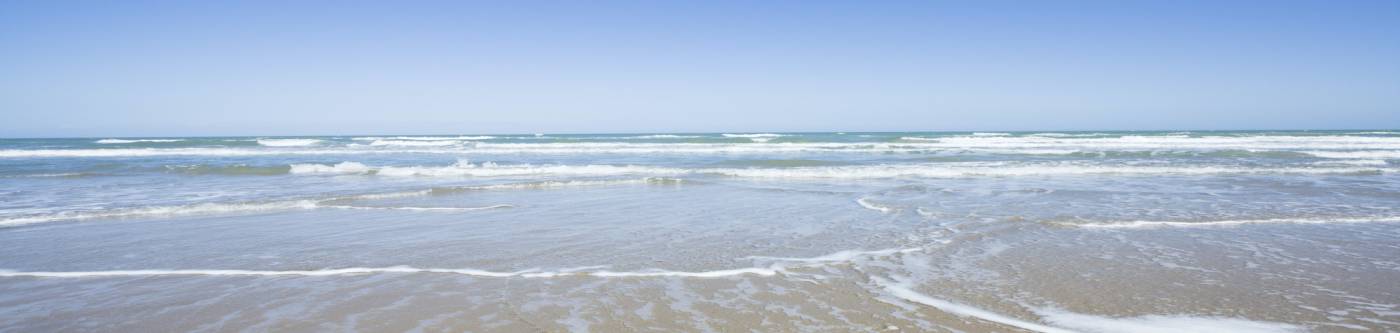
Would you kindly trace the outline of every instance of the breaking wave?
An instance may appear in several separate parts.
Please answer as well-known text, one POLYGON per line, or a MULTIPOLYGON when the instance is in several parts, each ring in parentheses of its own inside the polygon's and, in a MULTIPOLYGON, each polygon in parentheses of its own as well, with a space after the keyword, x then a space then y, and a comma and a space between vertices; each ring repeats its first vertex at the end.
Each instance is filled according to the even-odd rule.
POLYGON ((259 139, 255 141, 260 145, 271 147, 288 147, 309 146, 318 144, 322 142, 322 140, 316 139, 259 139))
POLYGON ((141 143, 162 143, 177 142, 186 141, 183 139, 102 139, 95 141, 95 143, 102 144, 118 144, 141 143))
POLYGON ((343 174, 366 173, 371 172, 371 168, 363 164, 355 162, 344 162, 334 165, 312 164, 293 164, 289 166, 289 172, 293 174, 343 174))
POLYGON ((466 142, 457 140, 386 140, 375 140, 368 145, 373 146, 410 146, 417 147, 450 146, 462 145, 466 142))
POLYGON ((860 179, 909 177, 922 178, 1009 177, 1020 176, 1095 175, 1217 175, 1240 174, 1346 174, 1361 175, 1386 173, 1390 168, 1345 166, 1331 167, 1317 165, 1302 167, 1195 166, 1104 165, 1100 164, 1072 163, 1019 164, 984 162, 808 167, 776 168, 686 168, 631 165, 500 165, 489 162, 473 164, 463 160, 454 165, 437 167, 423 166, 397 167, 393 166, 373 167, 355 162, 345 162, 333 165, 313 164, 297 164, 290 167, 293 173, 370 174, 383 176, 478 177, 547 175, 552 176, 610 176, 636 174, 665 175, 712 175, 747 178, 792 179, 860 179))
POLYGON ((363 141, 399 140, 402 141, 451 141, 474 140, 488 140, 498 138, 493 136, 459 136, 451 137, 429 136, 396 136, 394 137, 360 137, 352 138, 352 140, 363 141))

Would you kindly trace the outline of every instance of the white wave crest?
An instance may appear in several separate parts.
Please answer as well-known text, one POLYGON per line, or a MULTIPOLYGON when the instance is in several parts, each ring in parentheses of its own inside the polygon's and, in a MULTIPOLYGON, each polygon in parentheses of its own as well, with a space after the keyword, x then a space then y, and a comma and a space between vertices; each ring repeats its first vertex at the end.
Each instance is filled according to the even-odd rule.
POLYGON ((488 162, 480 164, 472 164, 465 161, 461 161, 455 165, 444 167, 379 167, 374 174, 384 176, 473 176, 482 177, 505 176, 550 175, 585 176, 607 176, 633 174, 675 174, 686 173, 685 169, 640 166, 588 165, 577 166, 559 165, 498 165, 488 162))
POLYGON ((125 218, 179 216, 246 212, 309 209, 317 208, 317 202, 312 200, 294 200, 290 201, 255 203, 207 203, 187 205, 143 207, 92 211, 70 211, 48 214, 12 217, 0 219, 0 226, 8 227, 46 222, 125 218))
POLYGON ((488 210, 510 208, 514 208, 514 205, 506 204, 498 204, 496 205, 477 207, 418 207, 396 206, 362 206, 340 205, 322 205, 318 207, 338 209, 363 210, 394 210, 417 211, 439 211, 443 212, 462 211, 473 211, 488 210))
POLYGON ((872 202, 867 198, 859 198, 855 202, 864 208, 881 212, 882 213, 890 213, 896 211, 897 209, 892 207, 876 204, 872 202))
POLYGON ((1095 175, 1217 175, 1240 174, 1339 174, 1382 173, 1387 169, 1350 167, 1239 167, 1187 166, 1178 167, 1168 166, 1110 166, 1075 164, 1010 165, 988 164, 948 164, 944 165, 900 165, 854 166, 753 169, 699 169, 694 172, 749 178, 800 179, 804 178, 859 179, 911 177, 920 178, 1012 177, 1023 176, 1095 175))
POLYGON ((461 136, 449 137, 427 136, 397 136, 393 137, 360 137, 352 138, 352 140, 363 141, 395 140, 416 141, 450 141, 473 140, 485 140, 494 139, 497 137, 491 136, 461 136))
POLYGON ((290 165, 289 173, 296 174, 348 174, 367 173, 371 171, 371 168, 363 164, 355 162, 344 162, 333 165, 311 164, 294 164, 290 165))
POLYGON ((763 268, 748 268, 695 272, 660 270, 648 270, 629 272, 620 272, 600 270, 574 270, 546 271, 530 270, 511 272, 501 272, 473 269, 431 268, 418 268, 406 266, 370 268, 363 267, 319 270, 238 270, 203 269, 175 270, 128 270, 53 272, 26 272, 7 270, 0 270, 0 277, 63 278, 134 277, 161 276, 337 276, 393 273, 410 274, 414 273, 451 274, 498 278, 540 278, 573 277, 633 278, 670 277, 697 278, 716 278, 746 275, 771 276, 776 275, 779 271, 763 268))
POLYGON ((670 185, 681 184, 685 180, 674 178, 665 178, 647 177, 636 179, 585 180, 546 181, 538 182, 486 185, 462 187, 457 189, 472 190, 490 190, 513 189, 545 189, 575 187, 594 186, 639 185, 670 185))
POLYGON ((389 140, 375 140, 368 145, 373 146, 403 146, 420 147, 443 146, 455 146, 464 144, 464 141, 452 140, 389 140))
POLYGON ((1198 221, 1147 221, 1143 220, 1133 221, 1080 223, 1070 222, 1051 222, 1055 224, 1085 228, 1118 229, 1141 229, 1171 227, 1224 227, 1255 224, 1323 224, 1346 223, 1391 222, 1400 222, 1400 216, 1378 216, 1376 217, 1348 217, 1326 218, 1289 218, 1267 219, 1220 220, 1198 221))
POLYGON ((701 138, 701 136, 683 135, 659 134, 653 135, 644 135, 638 136, 624 137, 624 139, 670 139, 693 138, 701 138))
POLYGON ((1357 160, 1342 160, 1322 161, 1314 162, 1313 165, 1320 165, 1324 166, 1333 165, 1368 166, 1385 166, 1390 164, 1387 161, 1378 159, 1359 159, 1357 160))
POLYGON ((95 143, 102 144, 116 144, 139 143, 145 142, 158 143, 178 142, 185 141, 184 139, 103 139, 95 141, 95 143))
POLYGON ((316 139, 259 139, 256 141, 259 145, 271 147, 286 147, 309 146, 318 144, 322 142, 322 140, 316 139))
POLYGON ((1323 158, 1348 159, 1400 159, 1400 150, 1368 150, 1366 151, 1304 151, 1303 153, 1323 158))
POLYGON ((811 258, 751 257, 747 259, 772 262, 766 267, 747 267, 705 271, 680 271, 661 269, 648 269, 633 271, 614 271, 604 270, 605 266, 586 266, 547 271, 532 269, 510 272, 501 272, 467 268, 419 268, 407 266, 368 268, 364 267, 314 270, 243 270, 211 269, 78 271, 57 272, 0 270, 0 277, 66 278, 129 277, 162 276, 328 276, 400 273, 456 274, 482 277, 507 278, 597 277, 604 278, 719 278, 749 275, 762 276, 773 276, 786 272, 792 267, 817 267, 829 264, 848 262, 867 257, 882 257, 919 251, 923 248, 907 248, 870 251, 848 250, 811 258), (793 261, 799 265, 793 266, 793 261))
POLYGON ((1309 166, 1305 167, 1187 166, 1159 166, 1107 165, 1084 163, 1025 163, 983 162, 883 165, 771 168, 685 168, 627 165, 499 165, 489 162, 476 164, 460 161, 455 165, 438 167, 420 166, 398 167, 391 166, 373 167, 354 162, 344 162, 336 165, 302 164, 293 165, 291 173, 353 173, 385 176, 484 177, 507 176, 608 176, 637 174, 650 175, 712 175, 745 178, 786 179, 869 179, 909 177, 916 178, 957 178, 1079 175, 1182 175, 1279 174, 1373 174, 1389 172, 1387 168, 1309 166))
POLYGON ((890 248, 892 249, 874 250, 844 250, 820 256, 807 258, 788 257, 752 256, 744 258, 747 259, 765 261, 790 262, 795 262, 811 264, 836 263, 849 262, 855 261, 859 259, 871 257, 885 257, 898 254, 905 254, 923 251, 925 248, 890 248))
POLYGON ((724 137, 737 138, 773 138, 786 136, 782 134, 767 133, 749 134, 730 134, 726 133, 724 134, 720 134, 724 137))

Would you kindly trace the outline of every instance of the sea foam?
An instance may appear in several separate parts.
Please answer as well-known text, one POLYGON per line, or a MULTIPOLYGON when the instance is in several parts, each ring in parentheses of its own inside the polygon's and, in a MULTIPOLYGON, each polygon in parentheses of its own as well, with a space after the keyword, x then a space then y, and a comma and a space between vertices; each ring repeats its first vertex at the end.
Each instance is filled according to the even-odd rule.
POLYGON ((183 139, 103 139, 95 141, 95 143, 102 144, 117 144, 140 143, 162 143, 177 142, 186 141, 183 139))
POLYGON ((309 146, 318 144, 322 142, 322 140, 316 139, 259 139, 255 141, 260 145, 271 147, 288 147, 309 146))
POLYGON ((1218 175, 1241 174, 1379 174, 1389 172, 1390 168, 1349 166, 1335 167, 1321 166, 1295 167, 1197 166, 1110 165, 1077 163, 1034 163, 1014 164, 994 162, 842 166, 775 168, 686 168, 633 165, 533 165, 529 164, 501 165, 488 162, 480 164, 462 162, 449 166, 392 166, 374 167, 355 162, 345 162, 335 165, 300 164, 292 166, 293 173, 355 173, 385 176, 479 177, 547 175, 552 176, 609 176, 633 174, 672 175, 712 175, 743 178, 790 179, 869 179, 911 177, 916 178, 953 178, 988 177, 1103 175, 1218 175))
POLYGON ((1195 227, 1225 227, 1256 224, 1322 224, 1345 223, 1392 222, 1400 222, 1400 216, 1377 216, 1373 217, 1345 217, 1325 218, 1321 217, 1299 218, 1253 219, 1224 220, 1186 221, 1152 221, 1144 220, 1113 222, 1051 222, 1054 224, 1086 228, 1113 229, 1134 229, 1176 227, 1188 228, 1195 227))

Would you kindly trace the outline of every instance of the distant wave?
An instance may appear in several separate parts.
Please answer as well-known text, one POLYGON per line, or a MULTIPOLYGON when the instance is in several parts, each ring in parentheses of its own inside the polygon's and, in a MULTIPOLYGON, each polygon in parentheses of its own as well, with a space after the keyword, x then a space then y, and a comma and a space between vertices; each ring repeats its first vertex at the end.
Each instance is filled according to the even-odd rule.
POLYGON ((322 140, 316 139, 259 139, 255 141, 260 145, 271 147, 288 147, 309 146, 318 144, 322 142, 322 140))
MULTIPOLYGON (((1040 154, 1126 156, 1136 154, 1153 157, 1160 153, 1177 154, 1189 153, 1207 157, 1209 152, 1227 152, 1244 157, 1282 157, 1309 156, 1327 158, 1400 159, 1400 137, 1346 136, 1202 136, 1131 135, 1118 137, 1053 137, 1028 135, 1024 136, 963 136, 929 137, 907 136, 891 142, 769 142, 687 143, 639 142, 626 140, 590 142, 485 142, 449 137, 409 140, 394 138, 374 138, 367 143, 345 145, 313 139, 257 139, 257 143, 268 148, 249 147, 245 148, 210 147, 190 148, 34 149, 0 149, 0 158, 39 157, 112 157, 135 156, 240 156, 294 154, 377 154, 420 153, 451 154, 473 153, 488 154, 763 154, 786 153, 843 153, 866 154, 901 153, 920 154, 935 153, 958 154, 1040 154)), ((727 134, 727 136, 762 141, 776 138, 782 134, 727 134)))
POLYGON ((371 168, 363 164, 355 162, 344 162, 334 165, 312 164, 293 164, 289 166, 289 172, 293 174, 343 174, 364 173, 371 172, 371 168))
POLYGON ((1110 134, 1104 133, 1068 133, 1048 132, 1043 133, 1035 133, 1029 134, 1026 136, 1039 137, 1092 137, 1107 136, 1110 134))
POLYGON ((724 134, 720 134, 724 137, 739 138, 773 138, 786 136, 782 134, 765 133, 751 134, 732 134, 726 133, 724 134))
POLYGON ((748 178, 801 179, 859 179, 908 177, 929 178, 997 177, 1113 174, 1124 175, 1173 175, 1280 174, 1379 174, 1387 172, 1388 168, 1308 166, 1304 167, 1185 166, 1145 166, 1068 163, 1015 164, 978 162, 962 163, 917 164, 774 168, 685 168, 632 165, 500 165, 488 162, 479 164, 463 162, 448 166, 413 166, 403 167, 391 166, 375 167, 353 162, 344 162, 336 165, 300 164, 292 166, 292 173, 325 174, 370 174, 383 176, 484 177, 507 176, 611 176, 633 174, 664 175, 713 175, 748 178))
POLYGON ((733 138, 747 138, 751 141, 760 143, 767 142, 773 139, 786 136, 782 134, 767 133, 747 134, 720 134, 724 137, 733 138))
POLYGON ((1366 150, 1364 151, 1304 151, 1303 153, 1324 158, 1351 159, 1400 159, 1400 150, 1366 150))
POLYGON ((449 146, 462 145, 463 141, 451 140, 376 140, 368 144, 372 146, 417 146, 421 147, 426 146, 449 146))
POLYGON ((118 144, 141 143, 160 143, 177 142, 186 141, 183 139, 102 139, 95 141, 95 143, 102 144, 118 144))
POLYGON ((624 137, 624 139, 672 139, 695 138, 702 138, 702 136, 682 135, 658 134, 654 135, 644 135, 638 136, 624 137))
POLYGON ((1349 159, 1347 160, 1337 160, 1319 161, 1312 164, 1317 165, 1327 166, 1332 165, 1340 165, 1363 166, 1384 166, 1389 165, 1388 161, 1376 159, 1373 160, 1369 159, 1349 159))
POLYGON ((485 140, 494 139, 497 137, 491 136, 467 136, 445 137, 423 136, 397 136, 393 137, 356 137, 351 140, 364 141, 397 140, 404 141, 451 141, 474 140, 485 140))
POLYGON ((128 149, 21 149, 0 150, 0 158, 72 157, 140 157, 163 156, 262 156, 285 155, 346 155, 369 154, 396 154, 413 153, 436 154, 461 154, 462 150, 433 150, 417 149, 407 150, 403 149, 389 150, 333 148, 321 149, 308 149, 286 148, 267 149, 251 148, 172 148, 166 149, 144 148, 132 148, 128 149))

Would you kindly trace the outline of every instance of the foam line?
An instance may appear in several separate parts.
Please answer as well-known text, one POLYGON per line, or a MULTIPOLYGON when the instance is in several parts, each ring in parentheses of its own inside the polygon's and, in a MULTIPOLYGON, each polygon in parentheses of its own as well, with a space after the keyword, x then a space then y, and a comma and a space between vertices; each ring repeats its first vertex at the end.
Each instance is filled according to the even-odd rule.
POLYGON ((228 270, 206 269, 170 270, 114 270, 110 271, 30 272, 0 270, 0 277, 61 278, 135 277, 172 276, 337 276, 394 273, 413 274, 421 273, 444 274, 453 274, 497 278, 544 278, 567 277, 632 278, 671 277, 694 278, 716 278, 746 275, 771 276, 778 274, 778 269, 762 268, 746 268, 723 270, 694 272, 659 270, 650 270, 630 272, 619 272, 599 270, 571 269, 556 271, 543 271, 531 270, 512 272, 498 272, 474 269, 428 268, 418 268, 406 266, 394 266, 392 267, 370 268, 363 267, 317 270, 228 270))
POLYGON ((855 202, 864 208, 881 212, 882 213, 890 213, 896 210, 895 208, 876 204, 869 201, 868 198, 859 198, 855 202))
POLYGON ((635 179, 552 181, 455 187, 441 187, 424 190, 356 195, 319 199, 307 199, 261 202, 227 203, 204 203, 184 205, 153 206, 84 211, 68 211, 20 216, 0 217, 0 227, 9 227, 48 222, 147 217, 186 216, 193 215, 316 209, 320 208, 341 209, 427 211, 471 211, 512 208, 516 205, 502 204, 480 207, 375 207, 371 206, 337 205, 329 203, 342 203, 346 200, 377 200, 431 195, 437 193, 447 193, 463 191, 496 190, 551 189, 585 186, 604 186, 638 184, 654 184, 658 185, 681 184, 681 179, 648 177, 635 179))
POLYGON ((284 147, 307 146, 319 144, 323 140, 315 139, 259 139, 255 141, 260 145, 271 147, 284 147))
POLYGON ((374 167, 354 162, 344 162, 333 165, 311 164, 296 164, 291 167, 291 173, 357 173, 383 176, 450 177, 485 177, 547 175, 562 176, 610 176, 634 174, 665 175, 714 175, 743 178, 791 179, 867 179, 909 177, 932 178, 1005 177, 1071 175, 1220 175, 1243 174, 1378 174, 1395 170, 1383 167, 1338 166, 1277 167, 1215 166, 1153 166, 1107 165, 1091 163, 1027 163, 979 162, 809 167, 779 168, 685 168, 632 165, 534 165, 528 164, 500 165, 489 162, 474 164, 463 161, 449 166, 396 166, 374 167))
POLYGON ((879 277, 872 277, 876 283, 882 285, 889 294, 908 301, 931 306, 945 312, 964 317, 970 317, 1037 332, 1054 333, 1067 333, 1075 331, 1028 321, 1015 318, 990 311, 970 306, 936 298, 914 291, 906 283, 895 283, 879 277))
POLYGON ((364 206, 336 205, 323 205, 319 207, 338 209, 363 210, 396 210, 419 211, 474 211, 498 209, 509 208, 514 208, 514 205, 506 204, 498 204, 496 205, 477 207, 410 207, 396 206, 386 207, 364 206))
POLYGON ((1051 222, 1055 224, 1085 228, 1112 229, 1143 229, 1173 227, 1189 228, 1194 227, 1227 227, 1254 224, 1324 224, 1347 223, 1386 222, 1400 222, 1400 217, 1394 216, 1380 216, 1374 217, 1317 218, 1293 218, 1222 220, 1189 222, 1190 221, 1146 221, 1142 220, 1134 221, 1086 223, 1062 222, 1051 222))
POLYGON ((95 141, 95 143, 102 144, 116 144, 139 143, 147 142, 152 143, 162 143, 175 142, 186 141, 183 139, 102 139, 95 141))
POLYGON ((1093 332, 1173 333, 1178 332, 1213 333, 1257 333, 1298 332, 1305 331, 1304 327, 1283 323, 1255 321, 1237 318, 1221 317, 1177 315, 1152 315, 1129 317, 1107 317, 1069 312, 1056 309, 1036 309, 1036 313, 1042 316, 1045 321, 1058 325, 1093 332))

